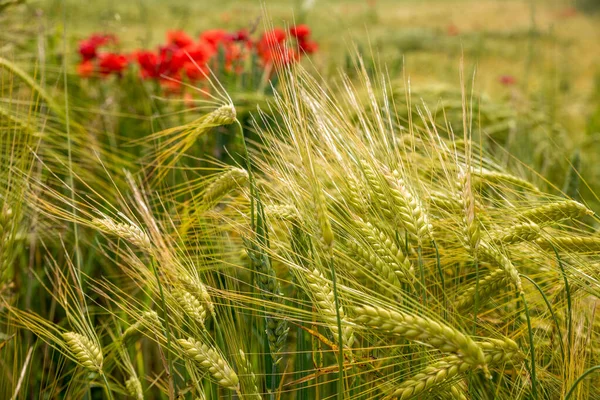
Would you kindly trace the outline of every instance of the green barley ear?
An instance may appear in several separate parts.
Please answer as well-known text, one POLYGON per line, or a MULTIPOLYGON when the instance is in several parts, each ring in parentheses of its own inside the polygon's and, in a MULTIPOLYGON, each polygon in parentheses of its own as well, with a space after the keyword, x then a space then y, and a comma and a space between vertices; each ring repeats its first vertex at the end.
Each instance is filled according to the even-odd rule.
POLYGON ((365 222, 360 218, 355 218, 354 223, 360 233, 360 237, 370 246, 366 248, 359 243, 349 242, 348 245, 351 251, 369 263, 376 272, 390 283, 396 286, 400 287, 400 283, 399 279, 409 282, 414 281, 414 267, 407 256, 400 249, 392 238, 369 222, 365 222), (371 248, 375 254, 370 251, 371 248))
POLYGON ((143 391, 141 383, 137 377, 133 375, 130 378, 125 381, 125 387, 129 396, 130 396, 137 400, 143 400, 144 398, 143 391))
POLYGON ((179 277, 179 280, 183 286, 186 292, 193 296, 204 308, 208 313, 210 315, 215 316, 215 307, 209 292, 207 288, 199 279, 190 275, 184 276, 179 277))
POLYGON ((480 228, 480 224, 475 215, 475 201, 471 184, 470 174, 465 171, 463 171, 459 174, 457 183, 458 195, 462 204, 462 217, 463 241, 468 249, 472 252, 476 254, 478 249, 481 238, 480 228))
POLYGON ((507 183, 520 188, 527 189, 534 192, 539 192, 538 188, 530 182, 510 174, 502 173, 494 171, 480 170, 476 169, 472 171, 472 173, 476 179, 477 183, 485 183, 493 185, 498 185, 502 188, 507 183))
POLYGON ((103 360, 102 352, 99 346, 92 340, 78 333, 72 332, 67 332, 62 334, 62 337, 75 360, 84 367, 92 371, 99 372, 102 370, 103 360))
POLYGON ((235 391, 239 391, 239 380, 237 375, 224 358, 213 348, 199 342, 191 338, 186 339, 178 339, 177 341, 183 350, 184 354, 189 358, 195 361, 203 371, 207 372, 220 386, 235 391))
POLYGON ((206 207, 212 206, 233 190, 237 188, 245 186, 248 181, 248 172, 240 168, 230 167, 223 172, 220 173, 210 185, 208 185, 203 194, 203 201, 206 207))
POLYGON ((581 203, 571 200, 551 203, 529 210, 521 214, 520 218, 524 220, 528 220, 538 224, 559 222, 566 219, 575 219, 587 215, 591 215, 594 213, 581 203))
POLYGON ((417 396, 432 389, 436 386, 440 385, 469 370, 472 366, 467 363, 462 361, 459 356, 449 356, 426 367, 420 372, 414 376, 398 385, 392 392, 388 394, 390 398, 397 398, 402 400, 417 396))
POLYGON ((203 327, 207 315, 207 311, 198 298, 186 290, 179 288, 174 288, 172 292, 173 297, 186 314, 188 316, 203 327))
POLYGON ((530 242, 538 238, 541 231, 539 225, 532 222, 527 222, 514 225, 510 230, 502 234, 497 236, 493 241, 493 243, 498 244, 510 245, 515 244, 522 242, 530 242))
POLYGON ((156 329, 160 330, 161 324, 160 318, 156 312, 151 310, 142 313, 140 319, 128 327, 123 333, 120 340, 125 341, 137 336, 145 330, 151 330, 156 329))
POLYGON ((239 351, 240 355, 240 359, 239 370, 244 373, 240 375, 240 379, 242 383, 242 390, 244 394, 243 398, 251 400, 262 400, 253 366, 249 359, 246 356, 244 352, 240 349, 239 351))
POLYGON ((595 253, 600 251, 600 238, 596 237, 559 236, 554 236, 549 238, 541 238, 536 240, 535 243, 545 250, 552 251, 555 249, 575 253, 595 253))
POLYGON ((236 119, 236 111, 234 105, 227 104, 220 107, 216 110, 207 115, 205 120, 203 120, 203 124, 207 126, 219 126, 230 125, 234 123, 236 119))
POLYGON ((502 269, 515 286, 519 294, 523 293, 522 283, 519 272, 511 261, 502 251, 497 248, 492 246, 485 242, 481 242, 478 252, 480 257, 484 260, 494 264, 502 269))
POLYGON ((107 216, 103 218, 93 218, 91 222, 97 228, 103 232, 109 234, 116 236, 131 243, 136 246, 145 251, 150 251, 152 247, 151 244, 150 239, 146 233, 140 228, 132 224, 128 224, 117 222, 107 216))
POLYGON ((271 205, 264 208, 266 214, 268 218, 273 219, 280 220, 292 223, 298 222, 299 218, 298 212, 293 206, 287 205, 271 205))
MULTIPOLYGON (((276 276, 276 273, 271 264, 270 257, 254 243, 245 239, 246 251, 251 263, 252 268, 255 272, 255 279, 260 292, 261 297, 265 300, 277 304, 282 304, 283 300, 283 296, 281 292, 280 284, 276 276)), ((283 318, 278 318, 268 314, 265 317, 267 338, 268 338, 270 350, 275 364, 279 363, 282 358, 282 351, 287 339, 289 328, 287 320, 283 318)))
MULTIPOLYGON (((308 286, 307 294, 314 298, 316 307, 333 335, 334 338, 338 338, 337 314, 335 304, 335 299, 331 281, 325 278, 319 270, 315 269, 306 271, 305 276, 308 286)), ((352 327, 345 315, 344 308, 340 304, 339 311, 339 315, 342 327, 342 347, 350 349, 355 341, 352 327)))
POLYGON ((389 310, 381 307, 363 306, 354 309, 356 315, 355 322, 364 326, 403 337, 409 340, 427 343, 443 352, 456 353, 467 363, 474 367, 482 368, 487 375, 487 365, 484 358, 483 350, 469 337, 448 325, 426 318, 401 312, 389 310))
POLYGON ((510 279, 502 269, 497 269, 482 278, 481 278, 478 284, 474 284, 466 289, 462 290, 460 294, 455 301, 457 310, 466 310, 475 305, 475 294, 478 293, 478 299, 480 307, 491 297, 503 289, 510 283, 510 279))

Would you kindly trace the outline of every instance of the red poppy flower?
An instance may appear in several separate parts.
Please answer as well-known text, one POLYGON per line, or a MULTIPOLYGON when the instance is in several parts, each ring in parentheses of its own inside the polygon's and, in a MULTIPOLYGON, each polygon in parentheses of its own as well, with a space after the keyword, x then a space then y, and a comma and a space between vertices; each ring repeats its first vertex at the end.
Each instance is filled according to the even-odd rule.
POLYGON ((212 46, 214 50, 217 50, 219 44, 229 43, 233 41, 234 36, 224 30, 218 29, 208 30, 203 32, 200 36, 200 40, 205 42, 212 46))
POLYGON ((193 39, 183 31, 179 30, 173 31, 167 31, 167 42, 176 46, 179 48, 184 48, 193 44, 193 39))
POLYGON ((235 41, 249 42, 250 40, 250 38, 248 30, 244 29, 241 29, 232 35, 232 39, 235 41))
POLYGON ((299 49, 303 52, 307 54, 311 54, 315 53, 318 49, 318 45, 316 42, 308 40, 299 40, 298 43, 299 49))
POLYGON ((510 86, 515 84, 516 83, 516 79, 514 76, 508 75, 502 75, 504 76, 500 76, 499 81, 502 84, 506 86, 510 86))
POLYGON ((159 75, 159 58, 157 54, 153 52, 149 51, 136 51, 133 55, 140 67, 140 74, 143 79, 153 78, 157 78, 159 75))
POLYGON ((93 73, 95 68, 93 62, 90 60, 84 60, 77 65, 77 73, 82 77, 90 77, 93 73))
POLYGON ((107 44, 111 42, 115 43, 118 41, 114 35, 110 35, 92 34, 88 39, 84 40, 79 43, 79 52, 81 56, 83 61, 95 59, 98 56, 97 51, 99 47, 107 44))
POLYGON ((447 35, 450 36, 455 36, 459 35, 460 32, 457 26, 453 24, 451 24, 447 26, 446 31, 447 35))
POLYGON ((305 24, 301 24, 293 27, 289 30, 291 35, 297 39, 300 40, 308 38, 309 35, 310 37, 311 32, 310 28, 306 25, 305 24))
POLYGON ((128 60, 126 56, 121 54, 113 53, 106 53, 99 56, 99 70, 101 74, 106 75, 113 73, 120 75, 125 68, 126 68, 128 64, 128 60))

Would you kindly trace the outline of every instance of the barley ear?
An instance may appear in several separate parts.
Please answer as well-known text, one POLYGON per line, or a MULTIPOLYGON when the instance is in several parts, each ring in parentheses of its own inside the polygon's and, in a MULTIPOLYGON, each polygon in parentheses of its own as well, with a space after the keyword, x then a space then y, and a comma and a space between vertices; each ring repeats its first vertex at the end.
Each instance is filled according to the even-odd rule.
POLYGON ((187 357, 197 362, 201 369, 206 372, 222 387, 235 391, 239 390, 239 380, 237 375, 222 356, 214 349, 191 338, 186 339, 178 339, 177 341, 187 357))
POLYGON ((92 340, 78 333, 72 332, 67 332, 62 334, 62 337, 75 360, 84 367, 92 371, 99 372, 102 370, 103 360, 102 352, 99 346, 92 340))

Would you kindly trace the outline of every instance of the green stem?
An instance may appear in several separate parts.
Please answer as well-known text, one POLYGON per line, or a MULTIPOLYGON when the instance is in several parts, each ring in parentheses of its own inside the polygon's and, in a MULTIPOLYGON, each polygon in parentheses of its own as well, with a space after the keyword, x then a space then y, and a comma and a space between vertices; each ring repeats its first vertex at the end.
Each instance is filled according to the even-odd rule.
POLYGON ((436 265, 438 273, 440 277, 441 289, 443 300, 444 307, 443 316, 444 320, 447 320, 447 315, 448 307, 447 296, 445 290, 445 282, 443 273, 441 265, 441 261, 438 248, 436 242, 432 238, 431 242, 435 250, 436 258, 436 265))
POLYGON ((563 339, 558 320, 554 312, 550 303, 545 294, 539 285, 533 280, 525 275, 521 275, 526 279, 533 284, 540 293, 550 312, 555 324, 559 338, 559 342, 561 350, 563 361, 566 366, 566 353, 564 347, 563 339))
POLYGON ((571 396, 580 382, 588 375, 593 372, 599 369, 600 369, 600 365, 595 365, 597 366, 592 367, 587 370, 580 376, 578 378, 571 387, 569 391, 565 397, 564 400, 569 400, 571 396))
POLYGON ((567 303, 567 353, 566 351, 567 358, 566 363, 568 364, 570 361, 570 354, 572 334, 572 308, 571 299, 570 288, 567 276, 563 265, 561 259, 555 246, 551 243, 553 249, 557 260, 558 265, 561 271, 565 286, 566 297, 567 303))
POLYGON ((335 268, 331 258, 329 258, 328 261, 331 273, 332 285, 333 292, 334 296, 334 301, 336 312, 336 316, 338 332, 338 353, 337 357, 339 371, 338 374, 338 387, 337 398, 340 400, 344 399, 344 372, 343 365, 344 361, 343 356, 343 337, 341 320, 340 313, 340 307, 338 298, 337 283, 335 268))
POLYGON ((530 316, 528 305, 524 295, 522 292, 521 296, 523 301, 527 322, 529 338, 530 352, 531 365, 530 369, 532 386, 532 394, 534 399, 538 400, 537 389, 536 367, 535 364, 535 348, 530 316))
POLYGON ((173 365, 171 343, 170 325, 169 324, 166 306, 166 302, 156 263, 153 263, 153 270, 159 289, 161 300, 162 305, 161 306, 163 317, 165 324, 164 332, 167 339, 167 357, 169 382, 170 390, 170 398, 174 398, 174 388, 173 365))
POLYGON ((106 392, 109 400, 114 400, 107 378, 103 371, 100 371, 100 373, 104 381, 105 385, 106 392))

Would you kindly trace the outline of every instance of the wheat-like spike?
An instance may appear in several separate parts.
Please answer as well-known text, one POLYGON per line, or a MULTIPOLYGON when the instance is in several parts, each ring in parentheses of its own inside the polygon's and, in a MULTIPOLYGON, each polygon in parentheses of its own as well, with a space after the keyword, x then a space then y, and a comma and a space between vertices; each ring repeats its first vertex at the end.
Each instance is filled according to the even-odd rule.
POLYGON ((509 363, 516 364, 522 361, 526 357, 521 351, 516 343, 510 338, 505 337, 501 339, 489 338, 484 341, 478 343, 485 353, 485 358, 487 363, 494 366, 509 363))
POLYGON ((286 205, 271 205, 264 208, 265 213, 269 218, 274 219, 280 220, 288 222, 295 223, 299 220, 299 216, 297 211, 294 206, 286 205))
POLYGON ((236 110, 232 105, 228 104, 220 107, 209 114, 207 114, 205 119, 201 122, 207 126, 220 126, 229 125, 235 122, 236 118, 236 110))
POLYGON ((352 251, 368 262, 375 271, 395 286, 400 286, 399 277, 407 281, 412 281, 414 277, 414 267, 408 258, 398 247, 393 239, 370 223, 365 223, 361 218, 356 218, 354 222, 359 230, 362 239, 369 245, 370 249, 365 248, 358 243, 350 242, 349 246, 352 251))
MULTIPOLYGON (((474 367, 458 356, 448 356, 426 367, 420 372, 411 378, 403 382, 390 393, 388 397, 399 398, 402 400, 418 395, 459 375, 474 367)), ((514 363, 522 360, 524 356, 519 349, 517 344, 509 338, 499 339, 494 339, 490 338, 485 341, 477 344, 483 349, 485 362, 491 367, 508 363, 514 363)), ((460 399, 462 390, 453 386, 448 389, 460 399)))
POLYGON ((581 253, 600 252, 600 238, 596 237, 586 237, 564 236, 554 236, 550 238, 541 238, 536 240, 535 243, 539 245, 543 250, 552 251, 554 246, 557 250, 561 250, 576 253, 581 253))
POLYGON ((62 337, 73 356, 78 363, 84 367, 92 371, 99 372, 101 371, 103 363, 103 355, 100 347, 96 342, 78 333, 72 332, 64 332, 62 337))
POLYGON ((178 278, 185 288, 187 292, 195 297, 202 305, 206 309, 210 315, 215 315, 215 307, 210 295, 205 285, 196 278, 189 276, 183 276, 178 278))
POLYGON ((568 200, 548 204, 529 210, 520 215, 520 219, 529 220, 538 224, 558 222, 565 219, 574 218, 578 218, 585 215, 591 215, 594 213, 581 203, 572 200, 568 200))
POLYGON ((465 383, 464 381, 460 381, 451 385, 449 389, 448 390, 450 394, 450 398, 456 400, 468 400, 467 396, 465 395, 466 387, 465 383))
POLYGON ((186 339, 178 339, 177 341, 183 350, 187 357, 197 362, 203 371, 208 372, 219 385, 230 390, 239 390, 239 380, 237 375, 227 362, 215 349, 192 338, 186 339))
POLYGON ((173 296, 184 312, 196 322, 203 326, 207 315, 207 311, 198 298, 184 289, 174 288, 172 292, 173 296))
POLYGON ((405 207, 408 211, 413 223, 408 225, 414 226, 416 230, 413 234, 415 239, 420 243, 424 240, 432 237, 432 227, 425 209, 419 197, 410 191, 401 176, 400 172, 395 169, 392 173, 393 179, 391 179, 392 183, 392 187, 397 190, 392 190, 392 194, 395 195, 396 191, 402 196, 402 200, 398 199, 398 205, 403 200, 405 207))
POLYGON ((349 175, 346 180, 346 186, 343 194, 345 202, 357 213, 360 215, 366 215, 368 212, 368 199, 364 199, 361 194, 365 192, 360 182, 353 176, 349 175))
POLYGON ((424 239, 429 236, 431 232, 431 228, 427 220, 427 217, 419 200, 406 188, 397 171, 393 171, 390 178, 374 170, 364 159, 361 163, 365 177, 368 183, 375 200, 384 217, 396 223, 400 223, 404 227, 411 238, 419 243, 424 239))
POLYGON ((130 378, 125 381, 125 385, 128 395, 136 399, 137 400, 143 400, 144 398, 143 391, 141 383, 138 378, 134 375, 133 374, 130 378))
POLYGON ((206 206, 212 206, 234 189, 244 186, 248 180, 248 172, 242 168, 229 167, 225 171, 221 172, 217 178, 209 185, 206 188, 203 195, 203 200, 206 206))
POLYGON ((433 192, 429 198, 430 202, 433 206, 451 213, 457 213, 464 210, 463 209, 464 206, 461 200, 452 193, 433 192))
POLYGON ((501 185, 507 183, 511 184, 515 186, 530 190, 534 192, 539 192, 539 189, 529 181, 523 179, 510 174, 491 171, 482 170, 474 169, 472 172, 477 178, 478 183, 486 183, 497 184, 501 185))
POLYGON ((482 349, 469 337, 448 325, 426 318, 401 312, 389 310, 381 307, 364 306, 355 308, 356 318, 354 322, 392 334, 396 334, 409 340, 427 343, 443 352, 456 353, 466 362, 474 367, 481 367, 487 375, 487 368, 482 349))
POLYGON ((151 310, 142 313, 140 319, 126 329, 121 337, 121 340, 124 341, 136 335, 145 329, 153 329, 158 326, 161 326, 160 318, 156 312, 151 310))
POLYGON ((150 240, 147 234, 138 227, 132 224, 128 224, 117 222, 110 218, 106 217, 104 218, 93 218, 91 222, 95 226, 106 233, 114 235, 128 241, 143 250, 148 251, 152 248, 150 240))
POLYGON ((479 244, 481 239, 480 226, 475 214, 475 202, 470 181, 470 176, 467 172, 463 171, 458 176, 457 184, 458 192, 462 206, 463 212, 462 216, 463 220, 462 222, 463 240, 466 246, 472 253, 476 254, 479 247, 479 244))
POLYGON ((516 287, 519 294, 523 293, 522 284, 519 272, 507 256, 498 249, 489 245, 485 242, 481 242, 478 251, 481 258, 489 262, 494 263, 504 271, 516 287))
MULTIPOLYGON (((283 300, 279 281, 277 280, 275 271, 267 254, 259 248, 254 243, 246 242, 246 251, 250 260, 253 270, 256 271, 255 277, 258 288, 259 287, 261 297, 272 304, 281 304, 283 300)), ((275 318, 268 314, 265 316, 266 324, 266 332, 269 343, 271 354, 275 364, 279 363, 282 358, 282 350, 286 342, 289 329, 287 320, 283 318, 275 318)))
POLYGON ((254 371, 252 363, 247 358, 244 352, 241 349, 239 350, 241 362, 239 368, 243 373, 243 375, 240 375, 242 383, 243 393, 244 399, 263 400, 259 390, 257 380, 254 371))
MULTIPOLYGON (((308 294, 314 298, 317 308, 327 324, 332 333, 334 338, 338 338, 337 312, 336 314, 334 293, 330 281, 324 277, 318 269, 308 270, 305 275, 308 285, 308 294)), ((355 340, 353 330, 345 315, 343 306, 339 305, 339 317, 341 321, 343 346, 348 349, 351 348, 355 340)))
POLYGON ((529 242, 534 240, 538 238, 540 234, 540 226, 532 222, 524 222, 526 223, 521 223, 514 226, 508 231, 493 240, 493 243, 498 244, 502 244, 509 245, 516 244, 522 242, 529 242))
POLYGON ((389 394, 389 398, 397 398, 404 400, 420 394, 438 385, 463 373, 472 368, 472 365, 465 362, 458 356, 449 356, 426 367, 420 372, 408 380, 404 381, 389 394))
POLYGON ((461 293, 455 301, 457 310, 465 310, 474 305, 476 290, 478 294, 479 305, 483 305, 487 300, 500 290, 506 287, 510 281, 503 269, 497 269, 479 280, 479 284, 474 284, 465 290, 461 289, 461 293))
MULTIPOLYGON (((403 269, 395 268, 396 266, 389 264, 378 255, 376 251, 362 244, 352 241, 346 243, 348 255, 356 261, 360 263, 374 275, 387 279, 387 284, 390 284, 396 287, 401 287, 400 280, 409 282, 413 281, 413 276, 410 272, 403 269)), ((359 271, 352 271, 356 268, 350 268, 350 272, 361 272, 359 271)))

